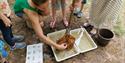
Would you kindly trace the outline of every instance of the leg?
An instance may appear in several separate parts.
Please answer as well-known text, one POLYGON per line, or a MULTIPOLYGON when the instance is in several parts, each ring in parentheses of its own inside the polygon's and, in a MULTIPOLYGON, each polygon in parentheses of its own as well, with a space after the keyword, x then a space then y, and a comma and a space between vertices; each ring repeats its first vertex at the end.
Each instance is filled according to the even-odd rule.
POLYGON ((6 58, 2 58, 2 63, 8 63, 6 58))
POLYGON ((68 22, 66 16, 66 0, 61 0, 61 4, 63 17, 63 21, 65 26, 68 26, 68 22))
POLYGON ((83 16, 83 12, 82 11, 84 7, 84 4, 86 4, 86 0, 83 0, 79 1, 81 5, 80 8, 81 9, 77 9, 79 10, 73 15, 75 15, 79 18, 81 18, 83 16))
POLYGON ((11 46, 14 46, 15 44, 12 40, 13 36, 11 27, 6 27, 2 20, 0 22, 0 29, 1 29, 4 40, 11 46))
POLYGON ((73 4, 74 8, 74 11, 73 12, 76 17, 79 12, 80 12, 81 2, 83 0, 75 0, 75 3, 73 4))
MULTIPOLYGON (((12 30, 11 28, 10 35, 13 39, 14 37, 14 36, 12 32, 12 30)), ((10 17, 9 18, 11 21, 10 17)))
POLYGON ((58 0, 52 0, 52 18, 50 19, 52 19, 50 23, 50 27, 53 28, 55 27, 56 19, 56 5, 57 7, 56 3, 57 5, 56 1, 58 0))
POLYGON ((84 4, 86 4, 86 0, 82 0, 81 5, 82 3, 80 11, 81 13, 84 7, 84 4))
POLYGON ((16 48, 23 48, 27 45, 24 43, 15 43, 13 39, 13 36, 11 27, 6 27, 2 20, 0 20, 0 29, 2 32, 3 37, 4 39, 7 43, 7 45, 8 43, 12 50, 13 49, 14 50, 16 48))

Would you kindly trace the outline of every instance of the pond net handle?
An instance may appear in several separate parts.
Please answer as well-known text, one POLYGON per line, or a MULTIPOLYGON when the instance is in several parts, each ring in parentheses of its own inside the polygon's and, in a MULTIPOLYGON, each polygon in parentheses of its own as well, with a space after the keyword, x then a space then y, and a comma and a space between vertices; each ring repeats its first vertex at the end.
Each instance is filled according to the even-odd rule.
POLYGON ((72 9, 69 17, 69 21, 68 22, 69 24, 66 28, 66 34, 70 34, 70 29, 71 31, 70 25, 71 27, 71 22, 73 15, 74 8, 75 0, 72 0, 72 5, 73 11, 72 9))
POLYGON ((72 5, 73 11, 72 9, 70 14, 69 21, 69 26, 66 28, 70 28, 71 24, 72 16, 73 18, 73 13, 75 5, 73 4, 75 4, 75 0, 72 0, 72 5))

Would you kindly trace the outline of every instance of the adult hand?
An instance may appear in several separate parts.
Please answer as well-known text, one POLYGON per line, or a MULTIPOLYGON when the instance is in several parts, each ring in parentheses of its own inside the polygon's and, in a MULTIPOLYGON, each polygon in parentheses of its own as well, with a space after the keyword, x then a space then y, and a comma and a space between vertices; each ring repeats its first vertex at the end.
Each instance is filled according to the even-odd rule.
POLYGON ((64 43, 60 45, 57 45, 56 49, 61 50, 63 50, 67 48, 67 44, 65 43, 64 43))

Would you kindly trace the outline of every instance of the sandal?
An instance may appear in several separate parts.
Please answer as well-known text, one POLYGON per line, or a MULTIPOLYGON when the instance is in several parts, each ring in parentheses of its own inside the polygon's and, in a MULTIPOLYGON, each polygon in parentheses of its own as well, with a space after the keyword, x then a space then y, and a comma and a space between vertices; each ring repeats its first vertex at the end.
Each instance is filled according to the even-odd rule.
POLYGON ((84 23, 83 26, 86 30, 86 31, 90 33, 94 27, 94 26, 88 23, 84 23))
POLYGON ((80 8, 75 8, 73 12, 73 13, 75 16, 80 12, 80 8))
POLYGON ((78 12, 76 16, 78 17, 76 18, 81 18, 83 16, 83 12, 78 12))
POLYGON ((92 25, 88 23, 84 23, 83 27, 85 28, 88 33, 92 36, 95 36, 97 34, 97 30, 99 30, 92 25))

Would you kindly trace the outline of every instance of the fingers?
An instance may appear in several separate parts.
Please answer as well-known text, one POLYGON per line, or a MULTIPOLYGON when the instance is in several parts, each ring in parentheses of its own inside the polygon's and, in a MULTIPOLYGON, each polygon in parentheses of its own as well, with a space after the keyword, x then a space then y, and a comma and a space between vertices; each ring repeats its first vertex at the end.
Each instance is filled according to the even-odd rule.
POLYGON ((67 46, 67 44, 65 43, 62 45, 67 46))
POLYGON ((65 50, 67 48, 67 44, 65 43, 62 44, 62 45, 64 48, 65 50))
POLYGON ((12 24, 12 22, 9 22, 5 23, 6 28, 7 27, 10 27, 12 24))
POLYGON ((67 48, 67 44, 65 43, 59 45, 57 45, 59 46, 55 48, 59 50, 61 51, 66 49, 67 48))
POLYGON ((6 26, 6 27, 10 27, 12 25, 7 23, 6 26))

